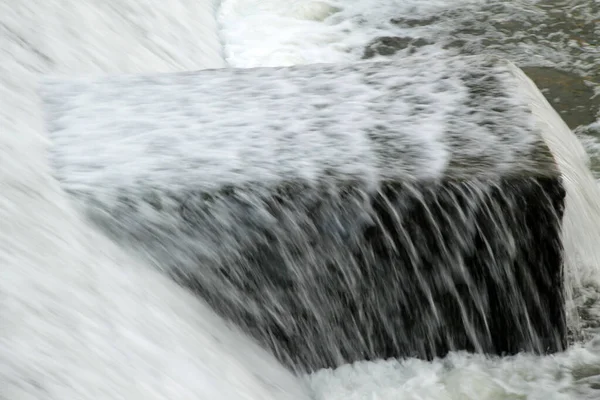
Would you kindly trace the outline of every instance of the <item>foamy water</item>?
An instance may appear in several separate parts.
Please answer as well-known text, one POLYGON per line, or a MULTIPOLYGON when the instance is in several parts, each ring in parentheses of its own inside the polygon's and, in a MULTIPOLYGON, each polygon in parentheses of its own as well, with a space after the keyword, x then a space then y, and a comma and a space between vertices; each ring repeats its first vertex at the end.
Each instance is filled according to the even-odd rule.
MULTIPOLYGON (((581 72, 590 75, 597 74, 597 58, 599 51, 594 41, 599 29, 597 21, 600 15, 600 6, 597 1, 575 0, 558 1, 546 0, 489 1, 477 0, 433 0, 425 2, 414 0, 377 0, 373 2, 358 0, 224 0, 219 13, 226 58, 230 64, 241 67, 255 65, 308 63, 318 61, 355 61, 365 56, 365 46, 382 37, 395 37, 421 39, 421 43, 412 43, 412 48, 442 47, 470 53, 490 53, 503 55, 523 66, 546 66, 581 72)), ((399 58, 411 52, 410 47, 395 52, 399 58)))
MULTIPOLYGON (((362 59, 369 44, 381 36, 407 37, 411 40, 390 42, 403 48, 390 56, 399 58, 413 51, 430 52, 464 51, 502 53, 522 66, 558 67, 586 77, 594 91, 597 49, 593 44, 598 16, 598 1, 537 2, 533 1, 489 2, 470 0, 390 1, 339 0, 334 2, 269 0, 225 0, 219 13, 220 39, 212 16, 217 4, 209 0, 178 1, 0 0, 0 265, 0 398, 12 399, 230 399, 305 399, 307 382, 314 400, 404 399, 596 399, 600 397, 600 343, 597 339, 575 344, 565 353, 544 357, 526 355, 498 358, 455 353, 443 360, 426 362, 415 359, 354 364, 295 379, 242 336, 225 326, 204 305, 100 237, 80 220, 50 177, 44 154, 43 122, 36 95, 37 79, 44 74, 80 75, 125 72, 164 72, 220 67, 228 64, 243 67, 323 62, 354 62, 362 59), (569 10, 564 27, 542 27, 549 14, 569 10), (521 23, 532 29, 532 35, 523 34, 512 41, 512 25, 521 23), (468 43, 443 43, 461 22, 465 26, 456 34, 468 43), (422 25, 420 21, 444 14, 441 22, 422 25), (411 19, 390 24, 390 19, 409 15, 411 19), (556 30, 553 36, 544 36, 537 29, 556 30), (583 32, 574 34, 571 28, 581 22, 583 32), (492 19, 499 23, 487 30, 492 19), (222 54, 219 39, 226 44, 222 54)), ((591 334, 599 312, 592 281, 581 302, 591 334)), ((578 129, 593 157, 600 145, 592 136, 598 134, 598 123, 587 121, 578 129)), ((384 43, 383 53, 394 50, 384 43)))
MULTIPOLYGON (((402 58, 414 53, 437 54, 447 53, 500 54, 534 74, 540 72, 533 68, 565 71, 592 91, 598 92, 599 50, 594 44, 600 10, 598 1, 555 1, 405 0, 335 0, 331 1, 269 0, 224 0, 219 15, 226 59, 231 66, 242 67, 291 65, 321 62, 359 62, 366 59, 402 58)), ((566 353, 545 357, 526 355, 496 359, 457 353, 431 363, 415 360, 363 363, 315 373, 308 379, 318 399, 594 399, 600 397, 600 353, 595 340, 575 344, 566 353)), ((587 337, 594 337, 599 320, 597 253, 588 251, 583 258, 589 257, 587 264, 581 263, 571 279, 578 315, 571 322, 586 330, 587 337)), ((600 172, 600 143, 596 138, 600 131, 593 118, 599 109, 592 99, 587 106, 586 118, 568 120, 572 126, 580 125, 577 130, 596 170, 600 172)), ((585 199, 587 190, 574 201, 588 210, 576 218, 579 224, 597 220, 595 199, 585 199)), ((595 223, 588 223, 588 238, 597 237, 595 223)), ((593 180, 580 176, 579 184, 594 185, 593 180)), ((569 99, 550 99, 557 108, 569 99)), ((585 241, 585 229, 581 230, 574 241, 585 241)), ((593 239, 583 247, 593 249, 593 239)), ((540 86, 547 93, 555 88, 540 86)), ((570 145, 564 144, 561 150, 568 151, 570 145)), ((543 77, 531 76, 543 83, 543 77)))
POLYGON ((514 1, 452 0, 377 0, 373 1, 351 0, 312 1, 304 0, 225 0, 220 10, 221 35, 225 43, 225 57, 231 65, 242 67, 261 65, 287 65, 316 62, 354 62, 365 58, 386 59, 405 56, 415 52, 435 53, 441 50, 471 54, 492 54, 504 56, 523 68, 546 93, 554 106, 559 110, 572 128, 592 123, 597 119, 600 108, 598 59, 600 54, 600 3, 596 0, 518 0, 514 1))

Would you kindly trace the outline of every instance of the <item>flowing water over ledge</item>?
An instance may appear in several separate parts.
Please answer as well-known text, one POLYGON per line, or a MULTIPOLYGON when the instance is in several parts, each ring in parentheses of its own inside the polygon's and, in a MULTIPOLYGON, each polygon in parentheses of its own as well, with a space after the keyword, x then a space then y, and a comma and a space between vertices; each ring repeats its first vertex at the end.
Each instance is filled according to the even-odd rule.
MULTIPOLYGON (((229 63, 235 67, 341 61, 360 61, 365 55, 380 58, 402 57, 411 52, 477 52, 501 54, 516 62, 528 72, 562 114, 564 119, 581 134, 592 156, 598 153, 595 135, 600 135, 598 119, 598 0, 577 1, 373 0, 302 1, 296 0, 225 0, 220 20, 229 63), (390 49, 365 54, 385 37, 390 49)), ((206 23, 199 23, 198 8, 183 0, 180 7, 158 1, 130 2, 132 12, 125 12, 124 0, 103 3, 94 1, 2 0, 0 4, 0 47, 8 62, 0 64, 0 125, 25 135, 36 131, 34 83, 38 75, 51 71, 64 73, 170 71, 223 65, 217 50, 211 63, 201 65, 207 58, 201 45, 206 41, 206 23), (111 18, 102 18, 95 8, 109 7, 111 18), (152 30, 161 40, 152 40, 146 33, 152 30), (65 14, 59 8, 70 6, 65 14)), ((343 366, 335 371, 324 370, 308 378, 316 400, 381 399, 533 399, 598 399, 600 386, 600 345, 598 340, 591 340, 551 357, 524 355, 499 359, 458 353, 431 363, 414 359, 343 366)), ((27 168, 10 170, 19 190, 23 188, 24 173, 32 173, 22 199, 37 199, 39 203, 23 201, 21 210, 35 210, 20 216, 14 213, 0 220, 14 230, 26 222, 38 227, 39 237, 48 238, 42 228, 58 228, 63 221, 41 196, 30 196, 42 179, 31 171, 44 164, 37 147, 22 144, 17 157, 32 163, 27 168), (56 220, 55 225, 44 226, 44 217, 56 220)), ((51 259, 11 266, 10 272, 41 274, 49 294, 60 294, 58 299, 69 304, 76 298, 66 284, 56 291, 54 275, 67 270, 60 255, 71 254, 70 265, 82 265, 87 253, 73 247, 78 230, 65 233, 64 252, 29 252, 30 257, 48 255, 51 259), (34 269, 40 265, 59 268, 34 269)), ((160 310, 168 310, 155 298, 154 287, 144 288, 133 284, 130 275, 122 278, 133 286, 116 287, 111 275, 128 274, 109 261, 94 269, 108 294, 117 288, 128 295, 108 302, 112 306, 101 310, 125 318, 125 327, 139 319, 139 298, 127 303, 129 293, 146 290, 160 310)), ((81 352, 76 332, 52 342, 47 359, 35 361, 35 373, 64 372, 74 385, 86 384, 78 379, 93 371, 81 370, 78 363, 65 363, 65 371, 55 369, 57 361, 88 360, 89 353, 81 352)), ((189 333, 184 328, 164 331, 184 353, 179 360, 190 358, 193 364, 183 363, 181 370, 172 370, 178 382, 191 389, 202 385, 203 351, 212 349, 198 340, 203 336, 192 328, 189 342, 178 341, 178 335, 189 333)), ((103 381, 92 374, 93 386, 105 391, 125 379, 153 364, 129 358, 127 345, 144 347, 140 354, 148 355, 146 343, 133 337, 121 344, 127 350, 104 357, 115 367, 103 381)), ((600 302, 592 286, 580 311, 592 334, 600 312, 600 302)), ((3 241, 10 253, 32 247, 31 232, 16 229, 3 241), (21 233, 13 240, 12 233, 21 233)), ((21 299, 31 296, 34 301, 40 289, 34 285, 13 287, 11 279, 2 281, 21 299)), ((158 345, 158 365, 168 364, 169 347, 158 345)), ((39 326, 29 330, 29 338, 47 340, 39 326)), ((94 302, 72 302, 95 313, 99 309, 94 302)), ((160 387, 162 383, 148 372, 145 382, 160 387)), ((53 301, 36 301, 35 307, 52 309, 53 301)), ((74 316, 93 326, 93 321, 82 314, 74 316)), ((22 357, 13 361, 31 365, 29 357, 22 357)), ((110 348, 114 337, 106 335, 104 344, 110 348)), ((164 320, 148 316, 164 329, 164 320)), ((251 364, 257 371, 263 369, 250 357, 251 364)), ((142 324, 138 332, 152 334, 142 324)), ((597 158, 592 158, 592 166, 600 166, 597 158)), ((70 324, 58 324, 63 331, 70 324)), ((14 329, 0 329, 6 335, 14 329)), ((247 348, 238 351, 247 357, 247 348)), ((166 324, 174 324, 171 315, 166 324)))
MULTIPOLYGON (((509 1, 461 0, 377 0, 287 1, 263 0, 227 0, 222 4, 220 19, 227 61, 237 67, 288 65, 321 62, 353 62, 402 58, 415 53, 496 54, 512 60, 527 73, 566 122, 578 135, 588 151, 593 172, 600 178, 600 82, 600 2, 596 0, 519 0, 509 1)), ((422 399, 595 399, 600 397, 600 362, 597 339, 591 340, 600 330, 600 297, 597 283, 581 285, 578 301, 585 345, 576 345, 566 352, 553 357, 535 357, 526 355, 502 359, 486 359, 482 357, 455 353, 443 361, 430 363, 414 360, 371 364, 367 363, 321 372, 310 378, 318 399, 399 398, 422 399)))
MULTIPOLYGON (((220 19, 227 61, 234 66, 245 67, 272 65, 288 65, 319 62, 349 62, 402 58, 415 53, 438 54, 456 53, 465 54, 491 54, 503 56, 514 62, 526 72, 569 126, 578 134, 588 151, 593 172, 600 177, 600 124, 596 122, 600 117, 600 0, 514 0, 435 0, 426 2, 414 0, 375 0, 288 1, 228 0, 222 4, 220 19)), ((586 309, 581 312, 585 319, 584 325, 596 327, 600 316, 600 297, 586 298, 586 309)))

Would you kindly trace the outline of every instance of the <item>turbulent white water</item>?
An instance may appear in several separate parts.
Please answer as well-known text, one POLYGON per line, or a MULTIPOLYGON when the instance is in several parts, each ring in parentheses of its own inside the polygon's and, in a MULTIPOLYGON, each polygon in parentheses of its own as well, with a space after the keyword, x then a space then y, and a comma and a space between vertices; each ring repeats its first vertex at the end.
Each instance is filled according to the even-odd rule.
MULTIPOLYGON (((331 61, 354 61, 364 56, 364 47, 379 37, 398 37, 422 40, 409 47, 446 47, 474 53, 502 54, 524 66, 548 66, 580 71, 590 74, 596 73, 598 50, 594 42, 598 33, 599 3, 594 0, 522 0, 510 1, 488 0, 433 0, 425 2, 416 0, 377 0, 373 2, 358 0, 224 0, 219 16, 227 61, 236 66, 276 65, 331 61)), ((410 48, 406 48, 396 53, 399 58, 411 52, 410 48)))
MULTIPOLYGON (((231 66, 242 67, 290 65, 320 62, 358 62, 366 58, 385 59, 405 57, 415 52, 437 54, 457 52, 497 54, 507 57, 521 67, 558 69, 581 77, 582 84, 597 92, 598 49, 594 44, 600 13, 599 2, 522 0, 516 1, 450 0, 419 1, 415 0, 343 0, 321 1, 283 0, 224 0, 219 15, 226 59, 231 66)), ((320 399, 522 399, 590 399, 600 397, 600 354, 592 341, 585 345, 575 345, 565 353, 549 357, 519 356, 500 360, 455 353, 446 359, 429 363, 413 360, 366 363, 316 373, 308 379, 320 399)), ((598 302, 598 254, 593 250, 598 233, 598 208, 594 197, 599 191, 583 188, 568 200, 573 223, 567 229, 571 238, 569 245, 580 249, 568 278, 579 313, 570 322, 577 326, 579 315, 584 319, 579 327, 588 327, 587 334, 593 336, 600 317, 598 302)), ((577 130, 591 158, 592 167, 600 166, 596 160, 600 147, 593 134, 599 130, 593 119, 598 110, 590 99, 584 118, 570 119, 571 125, 581 125, 577 130)), ((546 139, 554 143, 555 154, 580 154, 579 144, 557 136, 546 139)), ((562 166, 576 177, 568 184, 593 186, 594 182, 585 174, 581 174, 583 164, 562 166)), ((563 122, 549 121, 551 131, 563 122)))
MULTIPOLYGON (((598 48, 593 42, 598 33, 598 1, 370 0, 337 0, 329 2, 292 0, 224 0, 219 14, 220 38, 213 15, 218 5, 210 0, 106 0, 0 0, 0 285, 0 399, 226 399, 305 398, 307 391, 317 400, 352 399, 596 399, 600 397, 600 343, 598 338, 574 345, 565 353, 544 357, 524 355, 499 359, 457 353, 433 362, 414 360, 360 363, 295 379, 237 333, 230 330, 198 301, 105 241, 79 220, 49 175, 44 152, 43 124, 36 93, 37 79, 44 74, 82 75, 122 72, 165 72, 221 67, 228 64, 243 67, 362 60, 367 46, 380 36, 408 38, 389 42, 403 48, 389 56, 402 57, 414 51, 434 53, 445 51, 486 52, 504 55, 524 67, 557 68, 578 75, 585 86, 597 92, 598 48)), ((592 264, 579 284, 581 310, 585 325, 596 326, 600 310, 592 264)), ((586 117, 578 130, 584 137, 594 166, 600 165, 596 160, 598 124, 586 117)), ((594 116, 598 109, 590 106, 586 115, 594 116)), ((393 53, 392 45, 379 52, 393 53)))
POLYGON ((600 27, 600 2, 596 0, 442 0, 423 1, 413 0, 379 0, 373 1, 351 0, 310 1, 306 0, 224 0, 219 16, 227 61, 234 66, 245 67, 256 65, 286 65, 315 62, 356 61, 366 57, 384 58, 403 57, 414 52, 436 53, 443 49, 452 52, 501 55, 527 69, 539 85, 548 92, 554 105, 565 112, 563 116, 571 127, 593 123, 599 116, 600 99, 597 95, 600 81, 600 68, 598 68, 600 27))

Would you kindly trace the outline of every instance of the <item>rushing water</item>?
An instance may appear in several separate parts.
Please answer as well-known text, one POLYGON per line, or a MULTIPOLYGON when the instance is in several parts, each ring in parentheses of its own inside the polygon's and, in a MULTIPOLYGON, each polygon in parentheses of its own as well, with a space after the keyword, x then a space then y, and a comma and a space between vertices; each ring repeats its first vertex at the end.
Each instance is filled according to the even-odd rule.
MULTIPOLYGON (((524 69, 542 90, 571 128, 583 127, 594 123, 600 116, 600 2, 596 0, 545 1, 527 0, 501 1, 466 0, 373 0, 292 1, 225 0, 221 12, 222 33, 226 46, 227 59, 231 65, 242 67, 257 65, 284 65, 315 62, 356 61, 369 57, 384 58, 402 57, 417 51, 433 52, 447 49, 466 53, 503 55, 524 69)), ((598 127, 592 126, 586 131, 594 131, 598 127)))
MULTIPOLYGON (((532 78, 565 121, 579 136, 589 153, 594 172, 599 175, 600 98, 600 4, 598 0, 544 1, 526 0, 504 1, 460 0, 342 0, 322 1, 224 0, 219 17, 227 62, 238 67, 288 65, 319 62, 358 62, 368 59, 380 60, 402 58, 415 53, 497 54, 512 60, 532 78)), ((551 357, 518 356, 514 358, 496 359, 454 354, 442 361, 430 363, 414 360, 401 362, 367 363, 317 373, 310 380, 320 399, 378 398, 437 399, 591 399, 600 397, 600 362, 593 338, 600 320, 598 291, 593 283, 579 300, 579 313, 588 339, 583 346, 576 344, 567 352, 551 357)))
POLYGON ((397 62, 305 65, 291 68, 219 69, 151 80, 135 77, 91 83, 57 83, 44 85, 49 134, 55 146, 50 155, 61 184, 120 244, 141 249, 159 268, 177 272, 177 276, 208 300, 212 307, 245 328, 289 366, 311 371, 359 360, 406 356, 443 356, 450 350, 463 349, 512 354, 522 349, 539 352, 563 350, 565 341, 560 250, 557 246, 564 194, 539 121, 550 118, 534 117, 522 76, 508 62, 467 58, 440 59, 411 57, 397 62), (197 126, 210 129, 197 136, 197 126), (416 71, 425 61, 429 68, 416 71), (132 126, 132 119, 144 122, 132 126))
MULTIPOLYGON (((230 385, 254 380, 243 373, 251 368, 228 370, 240 357, 265 377, 267 367, 245 345, 223 329, 216 333, 202 326, 212 315, 151 274, 127 268, 129 261, 108 256, 116 251, 99 240, 88 239, 86 229, 71 226, 73 217, 60 192, 51 185, 36 134, 42 130, 36 99, 36 81, 41 74, 64 73, 162 72, 224 66, 210 19, 214 2, 178 0, 115 1, 76 0, 0 0, 0 127, 3 137, 1 169, 3 211, 0 252, 3 264, 0 292, 11 300, 7 321, 17 329, 1 328, 0 397, 9 389, 36 398, 92 398, 99 392, 113 398, 141 395, 128 379, 139 378, 142 389, 163 394, 164 398, 208 397, 212 381, 216 393, 264 399, 271 391, 267 389, 245 394, 230 385), (107 321, 110 329, 100 330, 98 321, 107 321)), ((595 171, 600 174, 599 71, 598 48, 600 5, 598 1, 355 0, 312 1, 300 0, 224 0, 218 17, 228 64, 241 67, 400 58, 415 52, 435 54, 444 52, 500 54, 514 61, 533 78, 566 121, 580 135, 590 153, 595 171)), ((501 358, 455 353, 434 362, 411 359, 356 363, 306 376, 315 400, 360 399, 503 400, 600 399, 600 338, 594 338, 600 318, 600 298, 593 279, 584 283, 578 305, 587 336, 564 352, 544 357, 525 354, 501 358)), ((274 379, 288 379, 274 367, 274 379)))

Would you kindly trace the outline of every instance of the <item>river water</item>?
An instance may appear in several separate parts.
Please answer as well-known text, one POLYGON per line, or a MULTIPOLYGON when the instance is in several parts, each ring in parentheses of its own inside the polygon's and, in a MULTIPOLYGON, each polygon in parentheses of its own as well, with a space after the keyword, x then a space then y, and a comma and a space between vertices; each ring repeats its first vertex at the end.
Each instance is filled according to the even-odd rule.
MULTIPOLYGON (((502 1, 470 0, 341 0, 319 1, 269 0, 225 0, 221 6, 219 19, 227 63, 237 67, 276 66, 323 62, 353 62, 402 58, 417 53, 436 54, 495 54, 511 60, 525 71, 584 144, 589 155, 594 174, 600 176, 600 0, 524 0, 502 1)), ((600 337, 596 338, 599 319, 597 290, 593 288, 578 306, 584 334, 572 339, 574 343, 566 353, 543 357, 525 355, 503 358, 491 358, 457 353, 431 363, 414 359, 350 365, 336 369, 320 371, 307 378, 319 399, 600 399, 600 337)))
MULTIPOLYGON (((532 78, 570 127, 579 133, 597 136, 600 128, 596 122, 600 117, 600 0, 571 0, 567 1, 547 0, 486 1, 482 0, 433 0, 429 1, 407 0, 333 0, 329 2, 282 0, 225 0, 221 9, 222 36, 225 43, 227 60, 231 65, 239 67, 285 65, 317 62, 356 61, 367 58, 384 59, 404 57, 415 52, 427 52, 452 51, 461 53, 502 55, 516 63, 532 78)), ((596 141, 585 139, 591 151, 596 141)))
MULTIPOLYGON (((287 65, 321 62, 355 62, 367 59, 402 58, 416 52, 435 54, 449 53, 498 54, 515 62, 531 77, 586 146, 595 172, 600 179, 600 0, 524 0, 502 1, 466 0, 223 0, 219 10, 220 35, 228 65, 239 67, 287 65)), ((22 136, 20 158, 29 162, 27 168, 15 162, 8 176, 22 174, 44 165, 39 146, 32 136, 42 129, 37 117, 36 82, 41 74, 58 73, 164 72, 222 67, 219 51, 207 44, 213 26, 202 19, 213 6, 210 0, 162 0, 131 1, 61 0, 0 0, 0 129, 12 137, 22 136)), ((578 304, 583 334, 573 336, 570 348, 562 353, 543 357, 524 354, 500 358, 454 352, 444 359, 431 362, 414 359, 359 363, 300 377, 309 384, 314 400, 584 400, 600 399, 600 291, 591 282, 578 304)), ((22 358, 26 376, 8 369, 8 384, 22 384, 17 380, 49 374, 65 356, 70 362, 94 355, 94 348, 87 355, 74 350, 72 359, 63 354, 81 343, 75 334, 54 340, 33 329, 23 333, 23 342, 38 350, 50 343, 48 358, 22 358)), ((129 370, 116 362, 129 366, 128 356, 120 354, 118 359, 107 358, 115 368, 111 383, 91 375, 94 382, 83 379, 90 371, 80 371, 77 363, 62 365, 73 386, 52 379, 38 382, 62 387, 68 395, 49 398, 73 398, 79 385, 107 389, 119 379, 144 370, 143 360, 129 370)), ((177 380, 181 386, 200 384, 206 361, 191 351, 198 342, 183 343, 174 336, 185 355, 177 380), (196 370, 191 361, 202 364, 196 370)), ((35 279, 46 279, 37 268, 27 279, 14 280, 22 285, 13 290, 11 279, 0 279, 0 291, 40 307, 35 301, 37 292, 30 293, 24 289, 43 287, 35 279)), ((62 276, 65 253, 56 253, 56 264, 43 263, 55 301, 72 309, 74 288, 51 287, 53 276, 62 276)), ((20 210, 32 226, 43 226, 44 213, 24 204, 20 210)), ((2 265, 8 277, 26 275, 28 264, 15 258, 13 264, 2 265)), ((104 266, 93 271, 104 279, 103 288, 120 289, 104 266)), ((0 249, 8 254, 36 253, 19 241, 19 245, 0 249)), ((46 175, 17 182, 32 193, 46 175)), ((115 309, 137 310, 142 304, 121 302, 115 309)), ((113 337, 104 337, 106 348, 114 348, 113 337)), ((8 330, 0 330, 0 340, 8 338, 8 330)), ((236 381, 242 378, 229 376, 223 369, 217 372, 236 381)), ((78 321, 89 321, 88 315, 77 315, 78 321)), ((59 328, 69 331, 70 325, 60 323, 59 328)), ((201 338, 201 332, 193 331, 193 339, 201 338)), ((15 326, 26 319, 14 317, 15 326)), ((27 238, 26 228, 23 224, 22 237, 27 238)), ((167 361, 163 356, 155 366, 167 361)), ((72 254, 81 249, 73 245, 72 254)), ((129 285, 120 290, 130 292, 129 285)))

